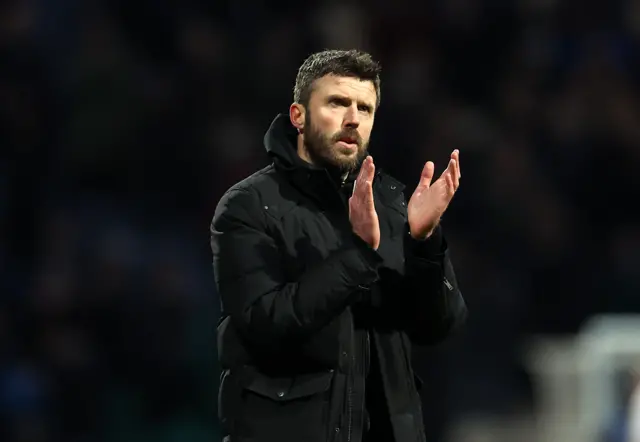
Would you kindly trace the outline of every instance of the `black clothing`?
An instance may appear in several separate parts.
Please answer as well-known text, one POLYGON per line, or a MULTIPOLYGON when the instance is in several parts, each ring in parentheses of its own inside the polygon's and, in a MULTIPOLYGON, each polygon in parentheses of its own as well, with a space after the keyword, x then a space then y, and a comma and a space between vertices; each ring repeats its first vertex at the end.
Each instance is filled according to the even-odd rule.
POLYGON ((329 441, 360 442, 370 422, 372 429, 389 432, 396 442, 425 441, 420 401, 411 364, 411 345, 437 343, 464 322, 467 310, 459 290, 440 226, 427 241, 416 241, 409 236, 403 185, 380 171, 374 179, 374 196, 381 229, 381 245, 376 252, 352 232, 348 214, 348 201, 355 173, 344 181, 333 173, 304 163, 296 154, 296 132, 284 114, 276 118, 265 136, 265 146, 274 163, 228 189, 219 203, 211 225, 211 240, 215 278, 223 309, 218 328, 218 347, 222 371, 219 401, 220 422, 228 441, 320 442, 329 441))

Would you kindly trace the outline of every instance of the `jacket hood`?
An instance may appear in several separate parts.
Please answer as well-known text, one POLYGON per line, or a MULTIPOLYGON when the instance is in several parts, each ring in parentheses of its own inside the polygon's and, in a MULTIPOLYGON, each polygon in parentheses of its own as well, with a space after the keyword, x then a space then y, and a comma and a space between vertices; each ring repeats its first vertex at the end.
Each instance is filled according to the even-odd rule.
POLYGON ((278 114, 271 124, 264 137, 264 146, 269 156, 279 165, 287 169, 302 166, 307 164, 299 156, 297 152, 297 131, 294 126, 290 123, 288 116, 285 114, 278 114))

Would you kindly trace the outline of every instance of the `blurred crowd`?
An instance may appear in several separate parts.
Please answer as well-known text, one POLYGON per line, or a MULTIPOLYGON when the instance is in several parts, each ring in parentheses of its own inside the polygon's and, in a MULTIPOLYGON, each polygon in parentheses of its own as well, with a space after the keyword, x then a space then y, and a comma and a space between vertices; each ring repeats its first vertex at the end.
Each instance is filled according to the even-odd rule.
POLYGON ((454 147, 461 150, 462 186, 443 222, 470 315, 466 331, 442 346, 417 352, 417 369, 426 382, 423 394, 428 432, 438 441, 458 418, 469 415, 522 415, 535 406, 530 377, 522 359, 522 346, 532 334, 572 334, 595 312, 640 312, 640 281, 635 272, 640 261, 639 182, 633 177, 640 162, 640 101, 639 91, 640 1, 630 0, 599 2, 549 0, 311 1, 300 5, 285 1, 55 0, 7 0, 0 5, 0 437, 6 442, 217 441, 215 328, 219 307, 213 284, 208 228, 218 198, 233 183, 268 163, 261 139, 276 113, 287 112, 298 66, 309 53, 326 48, 358 48, 370 51, 383 65, 381 104, 370 148, 377 165, 406 183, 410 193, 426 160, 434 160, 438 174, 454 147))

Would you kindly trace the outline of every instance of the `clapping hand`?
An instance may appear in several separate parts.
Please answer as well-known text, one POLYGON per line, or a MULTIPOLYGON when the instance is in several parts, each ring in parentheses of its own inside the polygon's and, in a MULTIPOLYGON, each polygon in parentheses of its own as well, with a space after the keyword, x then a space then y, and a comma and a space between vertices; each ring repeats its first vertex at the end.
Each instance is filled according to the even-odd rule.
POLYGON ((448 167, 436 181, 432 183, 435 167, 433 162, 429 161, 424 166, 419 183, 408 204, 408 218, 411 234, 415 239, 423 240, 429 237, 437 225, 452 199, 459 186, 460 172, 459 150, 454 150, 451 155, 448 167))

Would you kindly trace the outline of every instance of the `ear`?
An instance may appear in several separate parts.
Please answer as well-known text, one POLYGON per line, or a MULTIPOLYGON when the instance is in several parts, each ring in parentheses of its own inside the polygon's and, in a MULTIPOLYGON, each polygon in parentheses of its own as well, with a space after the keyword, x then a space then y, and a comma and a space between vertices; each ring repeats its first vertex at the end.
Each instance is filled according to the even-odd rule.
POLYGON ((290 116, 290 120, 293 126, 297 128, 299 133, 303 133, 305 124, 305 109, 302 105, 297 103, 293 103, 290 107, 289 112, 290 116))

